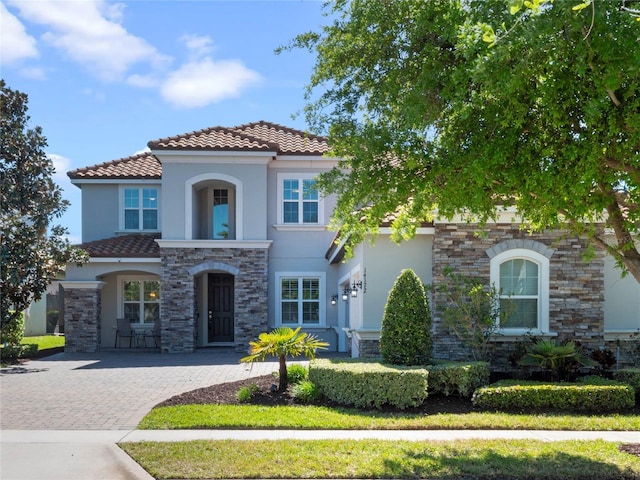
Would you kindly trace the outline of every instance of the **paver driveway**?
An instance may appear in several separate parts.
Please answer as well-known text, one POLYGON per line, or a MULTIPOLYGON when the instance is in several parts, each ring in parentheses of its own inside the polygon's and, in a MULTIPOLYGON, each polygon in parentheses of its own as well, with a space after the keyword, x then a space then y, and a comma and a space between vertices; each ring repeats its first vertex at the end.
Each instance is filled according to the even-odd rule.
POLYGON ((133 429, 147 412, 157 404, 174 395, 213 384, 239 380, 272 373, 278 369, 276 361, 248 364, 238 363, 242 355, 229 349, 204 349, 192 354, 166 354, 120 350, 90 354, 61 353, 42 359, 0 369, 0 430, 48 429, 61 430, 92 430, 133 429))

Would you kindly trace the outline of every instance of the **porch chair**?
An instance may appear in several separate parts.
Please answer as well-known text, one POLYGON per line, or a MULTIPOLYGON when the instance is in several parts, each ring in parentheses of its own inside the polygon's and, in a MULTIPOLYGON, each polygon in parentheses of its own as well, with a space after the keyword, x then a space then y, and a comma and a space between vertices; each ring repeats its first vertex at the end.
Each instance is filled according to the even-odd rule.
POLYGON ((122 338, 129 338, 129 348, 131 348, 136 335, 133 329, 129 320, 124 318, 117 318, 117 327, 115 337, 115 343, 114 348, 118 348, 118 340, 122 338))
POLYGON ((159 319, 154 321, 154 325, 152 330, 146 330, 144 333, 144 343, 146 347, 146 338, 152 338, 156 348, 160 347, 160 323, 159 319))

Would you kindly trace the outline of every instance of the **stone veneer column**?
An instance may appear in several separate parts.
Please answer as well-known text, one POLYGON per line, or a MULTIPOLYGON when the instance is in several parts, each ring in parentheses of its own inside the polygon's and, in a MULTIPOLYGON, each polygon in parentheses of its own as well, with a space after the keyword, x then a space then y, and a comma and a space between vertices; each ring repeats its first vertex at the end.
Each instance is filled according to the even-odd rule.
MULTIPOLYGON (((595 258, 587 262, 583 257, 586 251, 586 241, 556 230, 530 234, 513 224, 499 224, 487 226, 487 236, 477 236, 477 226, 466 224, 436 224, 433 251, 433 281, 436 286, 444 281, 443 269, 448 266, 455 272, 479 280, 488 286, 490 273, 490 259, 487 251, 504 242, 511 248, 525 248, 533 242, 538 242, 553 250, 549 267, 549 330, 557 336, 559 342, 565 339, 576 340, 590 348, 597 348, 603 345, 604 319, 604 253, 597 250, 595 258)), ((434 340, 434 353, 437 358, 454 360, 464 358, 465 351, 455 336, 442 326, 437 310, 438 302, 442 302, 442 297, 435 293, 433 309, 435 333, 434 340)), ((503 362, 516 339, 503 337, 504 341, 496 339, 496 357, 503 362)))
POLYGON ((196 305, 195 277, 190 271, 199 274, 217 271, 232 271, 236 272, 234 285, 235 343, 237 351, 246 351, 249 342, 268 329, 268 250, 264 248, 187 248, 161 247, 160 252, 162 259, 161 284, 161 351, 168 353, 192 353, 196 347, 196 305))
POLYGON ((65 334, 65 352, 75 352, 94 353, 100 349, 101 339, 101 288, 106 284, 100 281, 64 281, 60 283, 64 289, 64 312, 65 334))

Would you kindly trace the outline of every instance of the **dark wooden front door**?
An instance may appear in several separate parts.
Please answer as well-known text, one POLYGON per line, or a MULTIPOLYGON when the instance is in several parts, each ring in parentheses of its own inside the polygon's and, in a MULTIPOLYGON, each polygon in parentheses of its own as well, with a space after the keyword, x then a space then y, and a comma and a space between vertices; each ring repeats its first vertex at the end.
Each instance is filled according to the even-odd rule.
POLYGON ((208 343, 223 342, 234 342, 234 279, 233 275, 222 273, 211 273, 208 276, 208 343))

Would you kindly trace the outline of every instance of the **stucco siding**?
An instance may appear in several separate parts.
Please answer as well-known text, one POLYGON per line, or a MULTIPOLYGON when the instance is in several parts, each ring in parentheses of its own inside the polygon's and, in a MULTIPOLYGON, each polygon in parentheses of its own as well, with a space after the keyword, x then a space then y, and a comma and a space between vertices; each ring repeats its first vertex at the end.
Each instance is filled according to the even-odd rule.
POLYGON ((391 240, 389 235, 380 235, 373 246, 367 242, 364 246, 364 266, 366 270, 366 284, 367 288, 363 314, 363 328, 380 329, 385 306, 390 292, 397 278, 403 269, 412 269, 424 284, 430 284, 432 280, 432 235, 418 235, 410 241, 397 244, 391 240))
POLYGON ((614 259, 608 255, 605 259, 604 281, 605 285, 604 320, 604 326, 605 332, 617 333, 615 332, 625 333, 640 330, 640 284, 633 276, 628 275, 623 278, 621 270, 616 267, 614 259))
POLYGON ((240 203, 242 207, 236 210, 236 219, 242 223, 235 227, 244 240, 266 240, 267 193, 266 188, 266 165, 248 164, 216 163, 214 159, 209 163, 203 163, 201 159, 198 163, 174 163, 170 161, 163 161, 162 215, 163 239, 185 239, 187 230, 192 238, 196 238, 198 215, 194 206, 198 196, 191 190, 187 195, 184 188, 196 186, 200 183, 220 179, 230 182, 239 181, 243 192, 236 192, 236 206, 240 203), (191 198, 191 204, 187 206, 187 198, 191 198), (187 221, 192 225, 189 230, 187 221))
POLYGON ((88 242, 113 237, 119 229, 119 186, 115 184, 103 185, 90 185, 84 184, 82 187, 82 242, 88 242))

